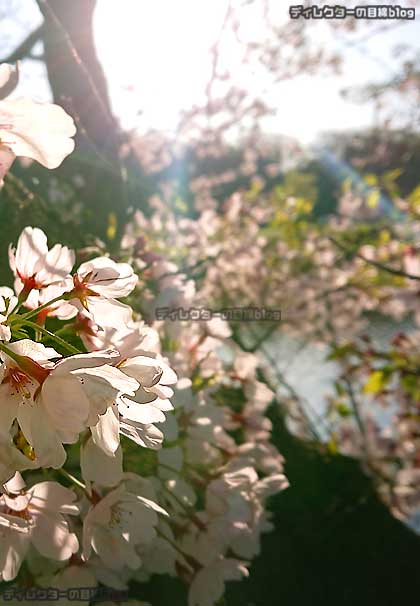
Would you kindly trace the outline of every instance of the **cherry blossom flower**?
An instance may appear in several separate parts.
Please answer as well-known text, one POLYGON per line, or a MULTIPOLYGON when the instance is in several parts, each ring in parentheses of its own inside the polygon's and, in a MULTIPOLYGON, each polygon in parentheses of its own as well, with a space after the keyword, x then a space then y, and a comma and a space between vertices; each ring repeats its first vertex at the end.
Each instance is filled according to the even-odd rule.
POLYGON ((118 369, 129 378, 134 379, 140 386, 131 397, 123 396, 118 398, 117 403, 101 416, 97 425, 91 429, 94 442, 111 455, 118 448, 120 432, 142 446, 154 449, 159 448, 163 438, 163 434, 153 423, 163 423, 166 419, 164 412, 172 410, 173 407, 169 399, 174 393, 168 385, 176 382, 177 378, 175 373, 163 360, 144 356, 138 356, 133 358, 124 359, 117 363, 118 369))
POLYGON ((92 482, 99 486, 115 486, 122 480, 123 474, 123 453, 120 443, 114 453, 104 452, 104 449, 96 445, 91 435, 81 446, 80 455, 80 464, 82 476, 89 491, 92 482))
POLYGON ((131 569, 137 569, 141 564, 141 560, 135 549, 137 545, 150 543, 156 536, 155 528, 158 523, 158 514, 166 516, 167 512, 160 507, 151 499, 132 492, 123 483, 110 492, 91 507, 84 520, 83 533, 83 557, 86 561, 90 556, 93 550, 110 569, 121 569, 126 566, 131 569))
POLYGON ((26 227, 19 237, 16 249, 9 247, 9 260, 10 266, 15 276, 15 292, 25 299, 29 294, 28 305, 33 308, 37 306, 39 299, 39 292, 35 292, 53 285, 62 287, 55 292, 61 294, 66 290, 66 281, 74 264, 75 257, 74 252, 58 243, 48 250, 47 237, 40 228, 26 227))
POLYGON ((188 606, 213 606, 218 602, 225 592, 225 581, 240 580, 249 574, 244 562, 230 558, 225 559, 221 558, 202 568, 197 574, 191 584, 188 599, 188 606))
POLYGON ((9 345, 9 355, 1 353, 3 362, 0 389, 2 404, 0 412, 1 418, 1 435, 6 441, 16 418, 19 428, 31 448, 30 452, 32 460, 36 459, 39 465, 57 468, 63 465, 67 455, 62 445, 76 442, 81 431, 90 425, 95 425, 99 418, 122 391, 133 395, 138 383, 107 363, 111 362, 113 357, 112 353, 97 352, 77 355, 62 359, 54 364, 48 360, 59 357, 56 352, 41 345, 25 339, 9 345))
MULTIPOLYGON (((157 347, 158 335, 151 328, 135 325, 124 330, 109 328, 97 333, 98 337, 88 341, 93 343, 113 345, 118 347, 120 355, 113 363, 121 372, 135 380, 139 386, 134 395, 129 397, 123 396, 100 417, 95 427, 91 427, 93 441, 108 454, 112 457, 118 447, 121 433, 143 446, 155 449, 159 447, 164 435, 153 423, 163 423, 166 419, 164 412, 174 409, 169 399, 173 395, 173 391, 169 386, 177 382, 177 376, 159 354, 149 350, 157 347), (133 355, 137 353, 146 355, 133 355)), ((89 331, 95 332, 94 327, 90 326, 89 331)))
POLYGON ((5 486, 5 490, 0 497, 0 581, 12 581, 16 576, 31 544, 45 557, 60 561, 68 560, 79 548, 78 540, 75 534, 70 531, 65 515, 78 515, 79 507, 73 502, 77 499, 75 493, 55 482, 48 481, 39 483, 26 490, 21 476, 17 473, 5 486))
POLYGON ((57 168, 62 162, 74 149, 75 144, 72 138, 76 133, 76 129, 73 119, 58 105, 47 103, 39 103, 27 98, 9 98, 18 82, 18 72, 9 65, 3 63, 0 67, 0 180, 7 173, 16 156, 21 156, 33 159, 49 169, 57 168))
POLYGON ((102 327, 125 328, 132 322, 132 311, 130 307, 119 302, 115 298, 128 296, 135 287, 138 279, 130 265, 126 263, 117 263, 107 257, 98 257, 81 265, 73 277, 73 288, 68 296, 69 303, 73 305, 82 313, 85 309, 93 321, 102 327))
POLYGON ((145 424, 166 421, 164 411, 174 410, 169 398, 173 395, 173 390, 168 386, 177 382, 177 374, 161 359, 143 356, 138 356, 123 360, 118 364, 118 368, 126 375, 135 379, 141 385, 132 398, 121 398, 118 408, 121 415, 125 418, 145 424))

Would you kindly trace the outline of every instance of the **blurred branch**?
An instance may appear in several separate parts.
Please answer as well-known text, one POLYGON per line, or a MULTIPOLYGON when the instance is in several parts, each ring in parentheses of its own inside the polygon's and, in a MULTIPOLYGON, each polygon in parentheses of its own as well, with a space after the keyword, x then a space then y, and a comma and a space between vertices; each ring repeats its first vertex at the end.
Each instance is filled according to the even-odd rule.
POLYGON ((366 430, 360 409, 360 405, 357 399, 351 382, 347 376, 343 376, 343 380, 346 385, 350 402, 351 402, 354 415, 362 440, 363 444, 363 448, 365 456, 368 457, 369 453, 368 448, 368 442, 366 432, 366 430))
POLYGON ((38 28, 30 33, 22 42, 18 47, 7 56, 0 59, 0 63, 14 63, 26 57, 30 57, 31 50, 38 41, 41 40, 44 30, 44 24, 41 24, 38 28))
POLYGON ((351 250, 341 243, 336 240, 332 237, 329 237, 330 241, 337 247, 347 254, 351 254, 356 257, 359 258, 368 264, 394 275, 407 278, 408 279, 420 281, 420 276, 405 272, 405 271, 396 269, 388 266, 376 261, 367 258, 361 254, 357 252, 351 250))
MULTIPOLYGON (((277 360, 266 348, 262 347, 260 351, 266 360, 270 365, 270 369, 273 374, 275 379, 279 385, 286 389, 286 390, 294 401, 303 421, 306 425, 307 430, 318 443, 322 443, 322 439, 316 425, 309 415, 305 407, 306 406, 314 416, 317 422, 323 424, 325 428, 329 431, 325 420, 317 413, 309 402, 298 393, 286 379, 283 373, 278 367, 277 360)), ((271 386, 270 386, 276 393, 278 391, 271 386)))
POLYGON ((35 54, 31 53, 26 57, 29 59, 35 61, 45 62, 45 56, 43 53, 39 54, 35 54))
MULTIPOLYGON (((284 387, 295 402, 302 419, 313 439, 320 443, 322 440, 315 424, 306 411, 305 406, 310 410, 318 422, 322 424, 329 430, 325 420, 316 412, 308 401, 300 396, 287 380, 278 366, 278 362, 266 348, 262 346, 258 351, 262 354, 266 361, 271 365, 270 367, 278 386, 284 387)), ((246 346, 241 339, 238 331, 232 330, 232 340, 245 352, 249 353, 254 350, 246 346)), ((264 379, 267 385, 275 392, 277 391, 264 372, 264 379)))
POLYGON ((207 110, 209 114, 211 105, 213 84, 217 78, 217 73, 220 56, 220 47, 223 35, 227 27, 230 18, 232 14, 232 6, 230 1, 229 1, 217 39, 213 45, 211 49, 212 59, 212 65, 211 74, 205 90, 206 95, 207 99, 207 110))

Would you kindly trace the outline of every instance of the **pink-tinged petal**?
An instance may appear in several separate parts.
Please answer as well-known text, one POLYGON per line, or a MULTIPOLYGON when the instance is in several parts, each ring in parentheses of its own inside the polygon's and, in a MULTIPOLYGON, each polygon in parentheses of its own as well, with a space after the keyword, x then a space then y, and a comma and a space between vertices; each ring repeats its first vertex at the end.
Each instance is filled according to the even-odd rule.
POLYGON ((77 370, 95 367, 99 367, 106 364, 112 364, 113 360, 117 360, 120 356, 118 351, 110 349, 111 350, 99 351, 83 354, 77 354, 64 359, 57 363, 54 372, 57 375, 64 375, 70 372, 77 370))
MULTIPOLYGON (((9 244, 8 251, 8 253, 9 265, 15 277, 17 273, 15 249, 12 244, 9 244)), ((15 286, 15 290, 18 294, 23 286, 23 285, 19 278, 16 279, 19 280, 19 285, 18 283, 19 288, 16 288, 16 284, 13 286, 15 286)))
POLYGON ((91 380, 100 379, 115 390, 116 393, 128 394, 133 395, 139 387, 138 382, 133 378, 128 376, 115 367, 107 365, 90 368, 84 368, 74 371, 75 376, 83 376, 87 381, 91 380))
POLYGON ((156 400, 157 396, 153 391, 147 390, 142 387, 140 387, 132 398, 135 402, 142 404, 144 404, 152 402, 156 400))
POLYGON ((16 472, 14 476, 6 483, 7 491, 10 493, 18 493, 25 488, 26 484, 22 476, 19 472, 16 472))
POLYGON ((92 538, 92 547, 97 554, 104 563, 106 567, 117 570, 122 569, 130 563, 137 569, 141 564, 141 560, 134 550, 134 546, 131 546, 121 538, 115 536, 102 527, 95 527, 92 538))
MULTIPOLYGON (((157 385, 150 388, 150 392, 155 393, 158 397, 159 398, 163 400, 167 400, 173 396, 174 394, 173 390, 171 388, 164 385, 157 385)), ((172 409, 174 407, 170 406, 172 407, 168 409, 172 409)))
MULTIPOLYGON (((121 365, 123 371, 137 379, 143 387, 149 388, 160 385, 160 386, 164 386, 176 383, 178 378, 175 372, 162 360, 147 356, 136 356, 128 360, 121 365)), ((170 396, 174 393, 171 391, 170 396)))
POLYGON ((2 63, 1 65, 0 63, 0 94, 2 93, 4 88, 10 79, 14 71, 14 69, 12 65, 6 63, 2 63))
POLYGON ((40 466, 37 460, 33 461, 29 459, 22 453, 18 450, 11 440, 7 442, 0 440, 0 485, 10 480, 14 475, 17 470, 35 469, 40 466))
POLYGON ((17 512, 22 511, 26 509, 29 502, 29 498, 27 494, 9 496, 6 494, 4 494, 3 497, 5 505, 12 510, 17 511, 17 512))
POLYGON ((0 296, 6 299, 10 299, 11 300, 15 297, 15 293, 14 292, 11 288, 4 286, 5 287, 0 287, 0 296))
POLYGON ((100 296, 98 297, 88 297, 87 302, 89 311, 95 322, 102 327, 112 327, 118 329, 125 329, 132 321, 132 311, 131 307, 120 302, 114 299, 108 299, 100 296))
POLYGON ((35 507, 38 511, 45 509, 55 513, 78 515, 80 508, 74 502, 77 498, 76 494, 71 490, 54 481, 46 481, 35 484, 28 492, 31 496, 31 507, 35 507))
POLYGON ((62 162, 74 149, 75 144, 72 138, 77 131, 73 120, 59 105, 38 103, 28 98, 20 98, 11 100, 0 101, 0 114, 7 128, 0 124, 0 138, 6 141, 16 156, 22 156, 34 159, 47 168, 57 168, 62 162))
POLYGON ((69 559, 73 553, 78 552, 79 544, 75 533, 70 533, 67 522, 58 515, 40 513, 35 516, 36 523, 32 531, 31 538, 32 542, 38 551, 44 556, 51 559, 61 561, 69 559))
POLYGON ((38 270, 42 268, 42 264, 45 257, 48 252, 47 237, 45 233, 40 228, 26 227, 22 232, 18 240, 15 256, 15 260, 16 268, 22 278, 27 278, 36 274, 38 270))
POLYGON ((58 358, 61 356, 52 348, 46 347, 40 343, 37 343, 28 339, 22 339, 13 343, 9 344, 9 348, 16 353, 22 356, 26 356, 40 363, 45 363, 54 358, 58 358))
POLYGON ((127 437, 142 447, 158 450, 162 444, 164 436, 162 432, 153 424, 145 425, 132 421, 121 419, 120 424, 120 430, 121 434, 127 437))
POLYGON ((118 409, 123 418, 141 423, 145 425, 151 424, 157 422, 165 422, 165 415, 157 408, 149 404, 139 404, 124 398, 119 401, 118 409))
POLYGON ((80 463, 83 480, 91 482, 103 486, 115 486, 122 480, 123 474, 123 467, 122 463, 123 459, 121 445, 117 449, 114 456, 109 456, 89 438, 85 444, 81 447, 80 456, 80 463))
POLYGON ((0 315, 0 341, 9 341, 11 338, 11 331, 9 327, 1 324, 6 318, 0 315))
POLYGON ((35 451, 36 459, 39 465, 46 467, 52 467, 58 469, 64 465, 66 458, 66 453, 54 427, 53 428, 47 414, 34 414, 32 419, 31 430, 32 445, 35 451))
POLYGON ((9 431, 12 424, 17 415, 18 408, 21 398, 10 395, 10 386, 6 384, 2 384, 0 387, 0 437, 7 439, 9 435, 9 431))
POLYGON ((125 263, 117 263, 107 257, 98 257, 82 264, 78 270, 78 274, 82 281, 88 277, 87 284, 99 295, 109 298, 117 298, 126 296, 131 293, 137 284, 138 278, 129 264, 125 263))
POLYGON ((45 284, 49 284, 66 279, 71 271, 75 261, 75 255, 74 251, 60 244, 55 244, 48 252, 45 258, 42 269, 39 272, 37 278, 40 283, 45 284))
POLYGON ((92 545, 91 543, 93 534, 94 522, 94 513, 95 507, 91 507, 86 516, 83 523, 82 544, 82 560, 87 561, 90 557, 92 550, 92 545))
POLYGON ((115 406, 109 407, 105 414, 100 416, 97 424, 93 427, 91 427, 92 437, 95 444, 110 456, 113 456, 117 450, 120 444, 119 435, 119 424, 118 413, 115 406))
POLYGON ((156 359, 144 356, 138 356, 128 360, 121 365, 121 368, 125 373, 134 378, 144 387, 151 387, 159 382, 164 372, 156 359))
POLYGON ((84 392, 83 388, 79 379, 70 374, 66 375, 56 375, 53 371, 43 383, 41 394, 42 403, 55 429, 76 434, 80 433, 86 427, 86 423, 89 413, 89 401, 84 392))
POLYGON ((11 581, 16 578, 22 563, 24 559, 30 544, 30 539, 29 534, 14 532, 12 529, 4 533, 0 533, 0 578, 4 581, 11 581))
POLYGON ((4 185, 3 184, 3 179, 10 169, 16 157, 12 150, 8 146, 4 145, 0 145, 0 186, 4 185))
MULTIPOLYGON (((108 408, 114 404, 120 392, 120 387, 115 387, 106 376, 101 376, 102 369, 111 368, 113 367, 102 366, 104 367, 89 369, 83 369, 79 371, 74 371, 73 375, 80 378, 83 382, 83 389, 90 403, 89 414, 87 421, 87 426, 94 426, 98 421, 98 416, 104 414, 108 408)), ((121 393, 126 393, 131 391, 130 385, 126 383, 126 389, 121 385, 121 393)), ((112 369, 118 371, 119 369, 112 369)))
POLYGON ((157 399, 153 400, 152 405, 162 411, 170 411, 174 409, 174 408, 170 400, 166 399, 156 398, 157 399))
POLYGON ((162 370, 162 376, 160 382, 161 385, 169 385, 177 383, 178 377, 174 370, 166 363, 162 360, 158 359, 158 362, 162 370))

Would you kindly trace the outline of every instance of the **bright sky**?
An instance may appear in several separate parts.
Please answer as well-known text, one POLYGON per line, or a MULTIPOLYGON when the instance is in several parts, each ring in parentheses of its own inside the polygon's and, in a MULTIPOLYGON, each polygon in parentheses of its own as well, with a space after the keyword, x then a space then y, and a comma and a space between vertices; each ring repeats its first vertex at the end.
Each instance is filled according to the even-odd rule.
MULTIPOLYGON (((209 48, 217 36, 226 10, 227 0, 98 0, 95 18, 95 35, 98 53, 107 75, 114 112, 126 128, 174 130, 181 110, 201 101, 210 68, 209 48)), ((373 125, 374 118, 373 108, 370 104, 361 105, 348 102, 340 96, 340 89, 387 77, 394 72, 395 62, 390 51, 396 44, 405 43, 420 49, 420 26, 417 20, 408 24, 404 22, 390 33, 381 33, 357 48, 345 46, 344 74, 339 77, 304 76, 279 84, 266 91, 266 101, 276 109, 276 114, 264 124, 268 132, 288 135, 299 139, 303 143, 309 143, 321 132, 328 129, 339 130, 373 125)), ((9 0, 10 11, 4 15, 0 6, 0 38, 4 52, 15 46, 41 19, 34 0, 9 0)), ((29 60, 23 64, 20 94, 30 94, 41 100, 49 99, 50 95, 43 65, 29 60)), ((258 73, 240 72, 233 46, 226 45, 225 50, 226 61, 240 81, 257 89, 264 87, 265 81, 258 73)), ((341 42, 332 41, 330 29, 317 21, 316 40, 343 48, 341 42)), ((245 31, 259 35, 257 20, 250 9, 240 24, 245 31)), ((273 18, 283 21, 288 18, 288 2, 272 0, 276 13, 273 18)), ((347 2, 351 7, 358 3, 347 2)))
MULTIPOLYGON (((96 16, 96 40, 99 53, 109 79, 114 106, 124 125, 131 127, 135 125, 144 130, 151 125, 157 128, 170 130, 175 128, 179 112, 200 100, 208 77, 210 64, 208 49, 217 37, 226 11, 227 0, 137 0, 119 0, 117 12, 114 3, 107 0, 99 0, 96 16), (144 113, 138 116, 139 103, 144 113)), ((267 102, 276 109, 276 115, 265 123, 269 132, 285 134, 299 139, 304 143, 310 143, 318 133, 326 129, 340 130, 373 124, 374 114, 372 106, 349 103, 340 96, 340 89, 389 76, 392 71, 391 49, 396 43, 407 42, 416 45, 420 50, 420 27, 418 22, 402 25, 391 33, 378 35, 358 49, 346 47, 344 71, 342 77, 324 77, 302 76, 290 82, 278 83, 266 93, 267 102)), ((272 18, 281 23, 289 19, 289 2, 273 0, 272 5, 276 10, 272 18)), ((331 31, 326 25, 314 23, 317 39, 329 46, 341 46, 332 40, 331 31)), ((244 12, 242 26, 248 33, 257 29, 258 20, 252 11, 244 12)), ((258 89, 263 87, 263 80, 259 75, 249 73, 241 74, 240 81, 258 89)), ((227 64, 235 74, 239 68, 232 46, 226 46, 227 64)))

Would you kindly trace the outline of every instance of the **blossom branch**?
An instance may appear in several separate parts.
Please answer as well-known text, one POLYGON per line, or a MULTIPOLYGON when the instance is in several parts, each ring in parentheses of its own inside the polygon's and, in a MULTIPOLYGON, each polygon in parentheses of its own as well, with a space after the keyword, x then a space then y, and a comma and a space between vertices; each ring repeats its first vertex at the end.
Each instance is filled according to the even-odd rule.
POLYGON ((350 254, 379 269, 387 272, 394 275, 407 278, 407 279, 420 281, 420 276, 413 274, 394 268, 388 266, 379 262, 369 259, 360 253, 351 250, 341 243, 334 238, 329 236, 329 240, 337 247, 347 254, 350 254))

